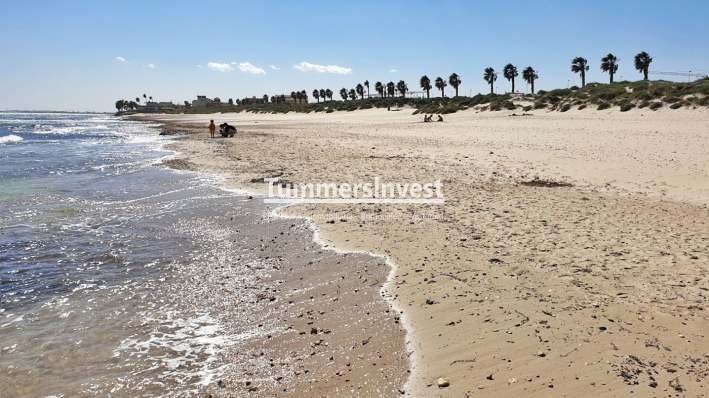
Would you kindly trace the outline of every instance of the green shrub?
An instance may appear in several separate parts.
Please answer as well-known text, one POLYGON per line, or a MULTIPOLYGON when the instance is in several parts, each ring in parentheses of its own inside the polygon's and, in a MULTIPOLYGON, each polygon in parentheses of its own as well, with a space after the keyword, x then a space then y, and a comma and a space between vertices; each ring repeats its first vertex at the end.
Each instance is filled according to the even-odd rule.
POLYGON ((639 110, 640 109, 650 106, 650 102, 648 101, 644 101, 638 105, 639 110))
POLYGON ((574 91, 581 89, 577 86, 575 84, 573 87, 572 85, 569 89, 569 90, 574 91))
POLYGON ((578 110, 582 110, 586 108, 588 106, 585 104, 583 104, 579 106, 578 109, 578 110))
POLYGON ((610 108, 611 105, 610 104, 606 102, 603 102, 598 105, 597 110, 604 110, 610 108))
POLYGON ((527 112, 533 109, 533 106, 529 105, 528 106, 524 106, 523 111, 526 112, 527 112))
POLYGON ((662 102, 654 102, 650 105, 650 109, 654 111, 660 108, 664 105, 662 102))
POLYGON ((543 96, 548 93, 546 92, 548 91, 542 90, 538 90, 537 93, 538 96, 543 96))
POLYGON ((536 101, 534 105, 534 109, 542 109, 547 107, 547 104, 543 102, 540 101, 536 101))
POLYGON ((663 101, 667 103, 676 103, 682 101, 682 99, 674 96, 667 96, 663 98, 663 101))
POLYGON ((626 112, 634 108, 635 106, 634 104, 630 103, 625 103, 627 104, 623 104, 620 109, 621 112, 626 112))
POLYGON ((571 105, 569 104, 565 104, 560 110, 561 112, 565 112, 571 109, 571 105))
POLYGON ((673 104, 669 107, 672 109, 678 109, 682 107, 683 105, 683 103, 679 102, 677 102, 673 104))

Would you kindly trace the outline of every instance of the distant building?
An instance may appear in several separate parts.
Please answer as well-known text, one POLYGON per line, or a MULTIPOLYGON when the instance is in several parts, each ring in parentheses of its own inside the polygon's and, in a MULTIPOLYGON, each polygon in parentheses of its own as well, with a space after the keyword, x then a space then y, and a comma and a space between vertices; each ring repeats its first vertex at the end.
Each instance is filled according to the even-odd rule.
POLYGON ((302 99, 302 102, 301 102, 296 98, 297 99, 292 98, 290 94, 284 94, 280 95, 275 96, 278 101, 281 101, 278 99, 284 97, 286 103, 296 104, 301 103, 303 103, 307 104, 308 103, 308 99, 307 97, 302 99))
POLYGON ((157 102, 147 102, 143 105, 138 105, 137 108, 137 112, 142 112, 140 113, 149 112, 155 112, 159 111, 160 107, 159 103, 157 102))
POLYGON ((180 108, 180 106, 172 103, 173 102, 146 102, 145 105, 138 105, 136 109, 138 113, 161 112, 168 111, 172 111, 180 108))
MULTIPOLYGON (((215 105, 215 101, 206 97, 207 96, 202 96, 198 95, 196 100, 192 100, 192 107, 195 108, 210 108, 215 106, 215 105)), ((218 100, 218 97, 214 99, 218 100)), ((220 106, 221 105, 216 105, 216 106, 220 106)))
POLYGON ((171 102, 159 102, 158 105, 159 111, 171 111, 176 109, 180 107, 179 106, 174 104, 171 102))
POLYGON ((263 104, 267 102, 262 97, 258 98, 254 96, 251 98, 244 98, 241 102, 241 104, 245 105, 252 104, 263 104))

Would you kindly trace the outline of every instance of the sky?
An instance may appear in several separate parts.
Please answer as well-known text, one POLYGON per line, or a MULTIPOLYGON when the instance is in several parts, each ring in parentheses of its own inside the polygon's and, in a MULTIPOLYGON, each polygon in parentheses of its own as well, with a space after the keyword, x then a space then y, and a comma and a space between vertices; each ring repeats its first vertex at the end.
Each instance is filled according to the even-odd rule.
MULTIPOLYGON (((418 90, 420 76, 448 78, 454 72, 461 76, 460 96, 490 92, 482 73, 487 66, 501 73, 496 84, 498 92, 510 91, 510 83, 501 76, 502 67, 512 62, 520 71, 516 89, 522 92, 528 88, 521 78, 521 70, 531 65, 538 73, 537 90, 580 85, 580 77, 570 71, 571 58, 579 56, 589 59, 587 82, 608 82, 608 75, 600 71, 600 59, 610 52, 621 60, 616 79, 637 80, 643 76, 633 69, 633 56, 642 50, 654 57, 651 71, 703 71, 709 75, 709 48, 706 31, 709 1, 657 1, 651 0, 504 2, 454 1, 306 1, 102 1, 0 0, 0 109, 44 110, 111 111, 117 99, 134 100, 144 94, 160 101, 189 102, 198 95, 226 99, 289 93, 296 90, 330 89, 335 93, 368 80, 373 92, 374 82, 406 81, 410 90, 418 90)), ((686 81, 686 77, 661 76, 668 80, 686 81)))

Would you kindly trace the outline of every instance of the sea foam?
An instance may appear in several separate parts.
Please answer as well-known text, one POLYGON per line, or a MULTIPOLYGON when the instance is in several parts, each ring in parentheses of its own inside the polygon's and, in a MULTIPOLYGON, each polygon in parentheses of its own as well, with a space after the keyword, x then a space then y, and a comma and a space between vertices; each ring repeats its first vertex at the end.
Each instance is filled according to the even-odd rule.
POLYGON ((23 140, 23 138, 13 134, 9 135, 0 137, 0 145, 6 144, 9 143, 18 142, 23 140))

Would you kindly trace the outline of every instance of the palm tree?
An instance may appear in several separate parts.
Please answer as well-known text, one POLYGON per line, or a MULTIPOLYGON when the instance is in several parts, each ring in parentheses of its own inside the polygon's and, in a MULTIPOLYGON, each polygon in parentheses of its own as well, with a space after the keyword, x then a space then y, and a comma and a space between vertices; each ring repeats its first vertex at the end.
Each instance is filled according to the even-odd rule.
POLYGON ((318 104, 319 102, 320 95, 318 90, 316 89, 312 92, 313 96, 315 99, 316 97, 318 104))
POLYGON ((375 90, 379 95, 381 97, 385 96, 384 95, 384 87, 381 82, 376 82, 375 85, 375 90))
POLYGON ((462 81, 460 77, 460 76, 455 73, 454 73, 450 75, 449 80, 450 85, 455 89, 455 95, 457 98, 458 94, 458 88, 462 81))
POLYGON ((648 80, 648 70, 649 66, 654 59, 647 53, 644 51, 635 56, 634 61, 635 69, 644 74, 644 80, 648 80))
POLYGON ((264 102, 267 103, 269 98, 267 94, 264 94, 263 97, 262 96, 264 102))
POLYGON ((153 100, 153 97, 151 96, 150 95, 149 99, 152 103, 153 100))
POLYGON ((118 111, 121 111, 124 107, 124 101, 122 100, 118 100, 117 102, 116 100, 115 106, 118 111))
POLYGON ((509 81, 511 81, 512 85, 512 93, 515 93, 515 83, 514 79, 518 76, 518 72, 516 66, 515 66, 510 63, 509 63, 504 67, 503 72, 503 76, 509 81))
POLYGON ((361 97, 359 98, 363 98, 364 94, 364 88, 362 84, 357 84, 356 89, 356 93, 361 97))
POLYGON ((491 90, 491 94, 495 93, 494 92, 494 83, 497 79, 497 74, 492 67, 489 67, 484 70, 484 79, 489 85, 490 83, 491 90))
POLYGON ((582 81, 582 87, 585 87, 585 72, 589 70, 589 66, 587 64, 587 60, 581 57, 577 57, 572 60, 571 72, 576 73, 580 73, 582 81))
POLYGON ((321 98, 322 98, 324 102, 326 98, 326 91, 324 89, 320 89, 319 94, 321 98))
POLYGON ((425 75, 421 77, 420 82, 420 86, 427 94, 427 98, 431 99, 430 98, 430 89, 432 89, 432 87, 430 83, 430 79, 425 75))
POLYGON ((405 97, 405 94, 408 90, 408 88, 406 84, 403 80, 400 80, 397 84, 397 89, 402 96, 403 97, 405 97))
POLYGON ((303 92, 300 91, 296 92, 296 97, 298 101, 299 104, 302 104, 302 100, 303 98, 302 93, 303 92))
MULTIPOLYGON (((279 102, 277 98, 275 96, 271 96, 270 101, 272 102, 270 103, 275 103, 279 102)), ((230 99, 230 101, 233 101, 231 99, 230 99)), ((231 102, 229 102, 231 103, 233 102, 231 102)))
POLYGON ((136 101, 139 105, 140 101, 139 97, 136 97, 136 101))
POLYGON ((356 93, 355 89, 350 89, 348 93, 350 98, 350 99, 354 100, 357 99, 357 91, 356 93))
POLYGON ((522 76, 525 81, 531 85, 531 93, 534 94, 534 81, 539 78, 535 70, 530 66, 527 67, 527 68, 523 70, 522 76))
POLYGON ((290 95, 293 100, 293 103, 295 103, 297 99, 298 95, 297 94, 295 91, 292 91, 290 95))
MULTIPOLYGON (((228 101, 229 104, 232 105, 234 104, 234 102, 232 98, 229 98, 228 101)), ((274 101, 273 100, 272 98, 272 101, 273 102, 276 102, 274 101)))
POLYGON ((347 94, 348 96, 347 90, 346 88, 342 88, 339 93, 343 100, 346 101, 347 99, 347 94))
POLYGON ((333 94, 334 94, 330 89, 326 89, 325 92, 325 96, 330 100, 332 100, 333 94))
POLYGON ((369 98, 370 94, 369 96, 369 91, 370 85, 368 80, 365 80, 364 85, 367 89, 367 97, 369 98))
POLYGON ((446 81, 441 78, 442 77, 437 77, 435 81, 435 87, 441 91, 441 96, 444 97, 445 97, 444 90, 447 85, 446 81))
POLYGON ((603 72, 608 72, 610 77, 610 83, 613 83, 614 75, 617 71, 618 67, 618 59, 613 54, 609 53, 608 55, 602 58, 602 62, 600 67, 603 72))
POLYGON ((387 83, 386 90, 387 88, 387 95, 393 97, 395 93, 395 85, 394 83, 390 81, 391 82, 387 83))
POLYGON ((301 93, 301 99, 306 101, 306 104, 308 100, 308 96, 306 90, 302 90, 301 93))
POLYGON ((147 99, 146 94, 143 94, 143 98, 144 98, 146 103, 147 103, 147 99))

